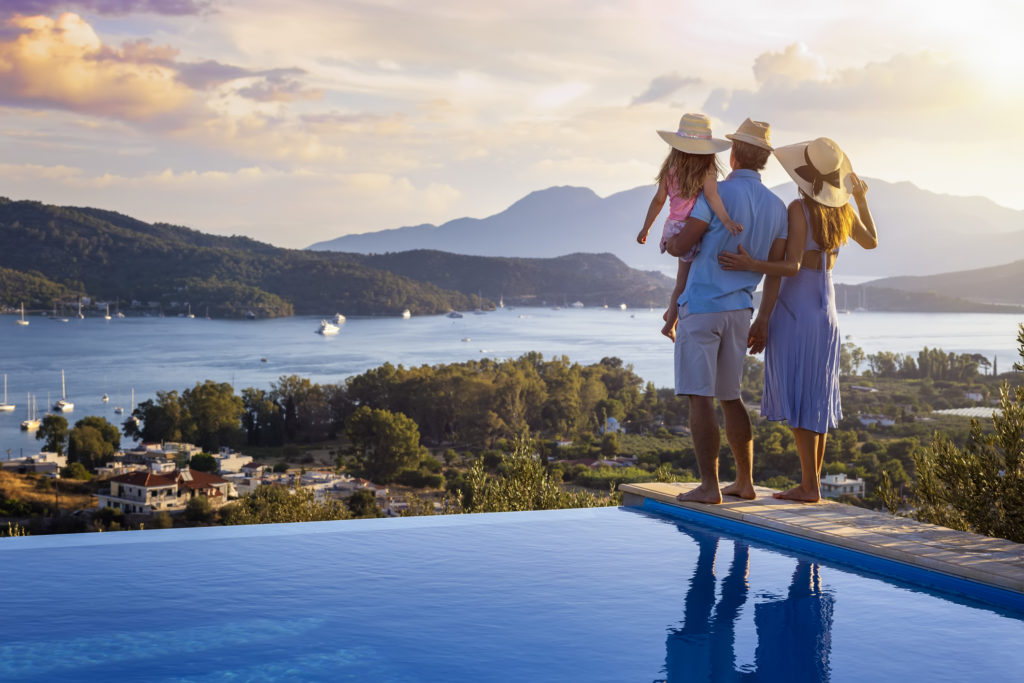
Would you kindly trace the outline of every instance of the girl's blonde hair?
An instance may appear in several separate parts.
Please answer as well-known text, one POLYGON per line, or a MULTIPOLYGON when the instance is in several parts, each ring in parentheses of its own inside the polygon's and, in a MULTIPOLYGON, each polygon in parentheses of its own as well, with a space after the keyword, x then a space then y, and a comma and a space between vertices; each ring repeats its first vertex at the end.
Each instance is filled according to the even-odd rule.
POLYGON ((808 210, 811 221, 812 236, 821 248, 826 251, 830 251, 846 243, 851 235, 855 220, 855 214, 849 203, 839 207, 828 207, 814 200, 801 190, 800 193, 808 210))
POLYGON ((713 167, 717 175, 722 174, 716 155, 712 154, 701 155, 688 153, 672 148, 666 157, 656 178, 657 182, 674 182, 679 196, 687 198, 694 197, 702 190, 708 170, 713 167))

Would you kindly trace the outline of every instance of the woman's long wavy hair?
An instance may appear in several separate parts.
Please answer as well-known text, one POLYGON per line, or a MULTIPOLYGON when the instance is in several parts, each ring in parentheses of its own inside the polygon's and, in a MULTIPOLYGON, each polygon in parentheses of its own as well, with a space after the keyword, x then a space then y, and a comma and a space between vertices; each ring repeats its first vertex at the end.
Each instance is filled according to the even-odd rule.
POLYGON ((810 215, 812 235, 820 247, 827 252, 844 245, 851 235, 855 220, 855 215, 851 206, 847 203, 840 207, 828 207, 816 201, 801 190, 800 194, 810 215))
POLYGON ((714 167, 717 175, 722 174, 716 155, 712 154, 703 155, 686 153, 676 149, 672 148, 666 157, 656 178, 658 184, 664 180, 675 183, 678 196, 686 198, 695 197, 703 188, 704 180, 709 168, 714 167))

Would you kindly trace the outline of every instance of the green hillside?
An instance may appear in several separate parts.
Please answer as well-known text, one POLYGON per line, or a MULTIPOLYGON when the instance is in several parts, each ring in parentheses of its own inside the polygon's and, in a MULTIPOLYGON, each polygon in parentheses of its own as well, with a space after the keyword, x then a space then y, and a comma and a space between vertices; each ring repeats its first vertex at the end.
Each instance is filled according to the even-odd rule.
POLYGON ((349 255, 281 249, 241 237, 218 237, 167 224, 148 224, 113 212, 84 208, 59 207, 0 198, 0 267, 33 277, 4 278, 0 303, 12 307, 24 299, 27 307, 46 309, 80 295, 111 301, 134 302, 175 314, 190 305, 193 311, 219 317, 239 317, 252 310, 259 318, 296 314, 330 314, 339 310, 352 315, 395 315, 407 307, 415 314, 429 314, 470 307, 470 297, 363 265, 349 255))
POLYGON ((485 300, 496 301, 502 298, 508 303, 527 305, 565 305, 578 301, 588 306, 627 304, 632 307, 666 306, 673 287, 673 281, 663 274, 632 269, 613 254, 574 254, 553 258, 512 258, 469 256, 429 250, 410 251, 372 255, 351 255, 366 265, 430 283, 442 288, 478 294, 485 300))

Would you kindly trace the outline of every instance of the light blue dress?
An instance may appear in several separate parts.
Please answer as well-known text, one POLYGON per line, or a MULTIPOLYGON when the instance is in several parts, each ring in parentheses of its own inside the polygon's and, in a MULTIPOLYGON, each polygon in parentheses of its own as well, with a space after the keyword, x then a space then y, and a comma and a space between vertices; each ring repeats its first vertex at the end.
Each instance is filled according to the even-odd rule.
MULTIPOLYGON (((770 420, 787 421, 789 425, 819 433, 835 428, 842 417, 839 384, 839 364, 841 343, 831 271, 801 268, 795 277, 782 277, 778 298, 770 320, 765 357, 765 382, 761 405, 761 415, 770 420)), ((827 264, 825 253, 813 238, 807 206, 802 203, 807 224, 806 250, 822 251, 822 265, 827 264)))

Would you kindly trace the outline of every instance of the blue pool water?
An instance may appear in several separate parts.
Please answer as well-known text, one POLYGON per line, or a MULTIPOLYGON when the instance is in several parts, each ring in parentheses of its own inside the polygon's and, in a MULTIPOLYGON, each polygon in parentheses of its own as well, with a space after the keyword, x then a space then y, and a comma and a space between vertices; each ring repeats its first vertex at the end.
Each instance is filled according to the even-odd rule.
POLYGON ((716 531, 689 521, 626 508, 594 509, 95 534, 55 537, 0 539, 2 627, 0 681, 104 680, 111 681, 721 681, 1006 680, 1024 668, 1024 612, 878 578, 852 567, 716 531))

